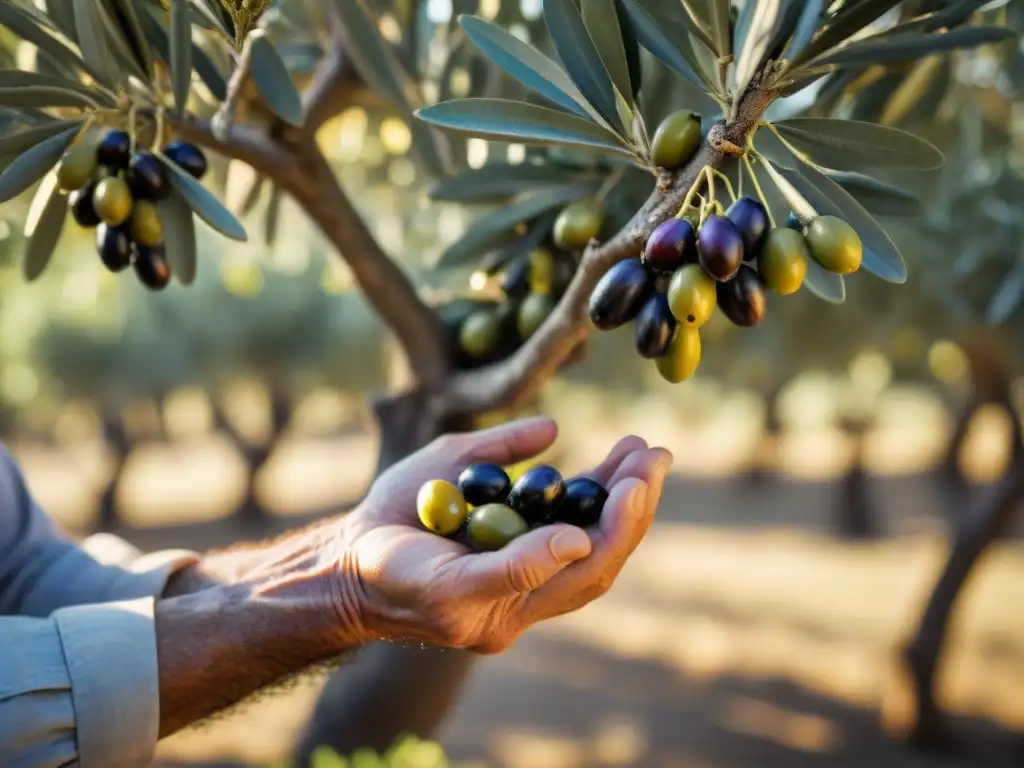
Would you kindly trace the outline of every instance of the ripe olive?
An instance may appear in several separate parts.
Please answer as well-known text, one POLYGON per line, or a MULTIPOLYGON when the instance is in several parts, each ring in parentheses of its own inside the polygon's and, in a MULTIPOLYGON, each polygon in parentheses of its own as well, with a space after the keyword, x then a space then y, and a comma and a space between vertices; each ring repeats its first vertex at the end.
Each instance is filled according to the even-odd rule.
POLYGON ((770 222, 766 208, 760 201, 750 197, 740 197, 726 210, 726 216, 736 227, 743 238, 745 259, 749 262, 754 261, 762 248, 770 228, 770 222))
POLYGON ((688 264, 678 269, 673 275, 668 289, 667 300, 673 315, 680 323, 694 327, 700 327, 707 323, 713 313, 716 303, 716 283, 704 270, 700 264, 688 264))
POLYGON ((530 290, 530 274, 531 262, 529 254, 522 254, 514 259, 508 266, 504 274, 502 282, 502 290, 507 298, 520 298, 526 295, 530 290))
POLYGON ((564 500, 555 517, 555 521, 577 526, 583 528, 594 526, 599 522, 603 508, 609 496, 608 491, 592 478, 581 477, 570 480, 566 483, 566 492, 564 500))
POLYGON ((478 358, 486 356, 495 348, 500 332, 500 323, 495 313, 487 310, 479 310, 469 315, 463 323, 460 332, 460 345, 463 351, 471 357, 478 358))
POLYGON ((596 328, 606 331, 614 329, 634 319, 653 290, 655 281, 652 271, 635 259, 624 259, 615 265, 601 278, 591 295, 589 302, 589 316, 596 328))
POLYGON ((156 200, 166 195, 168 190, 168 183, 165 170, 159 159, 152 153, 148 151, 139 151, 132 156, 125 177, 127 183, 135 199, 156 200))
POLYGON ((815 261, 828 271, 842 275, 852 274, 860 268, 863 254, 863 247, 860 238, 850 224, 843 220, 833 216, 819 216, 809 222, 804 234, 808 249, 815 261))
POLYGON ((761 323, 764 318, 766 306, 765 288, 760 276, 751 266, 744 264, 734 278, 730 282, 718 284, 718 306, 735 325, 743 327, 752 327, 761 323))
POLYGON ((555 259, 553 254, 547 248, 537 248, 529 254, 530 267, 529 272, 529 278, 530 290, 536 294, 549 294, 553 292, 554 285, 555 259))
POLYGON ((115 176, 111 176, 103 179, 98 183, 93 195, 93 206, 102 221, 111 226, 118 226, 126 221, 132 212, 133 204, 133 198, 125 180, 115 176))
POLYGON ((171 271, 163 246, 151 248, 137 244, 136 243, 134 247, 135 253, 134 266, 137 277, 142 284, 153 291, 163 290, 169 284, 171 277, 171 271))
POLYGON ((666 355, 655 360, 657 370, 664 379, 673 384, 680 383, 690 378, 696 371, 699 365, 701 356, 701 343, 698 328, 686 326, 680 326, 666 355))
POLYGON ((508 474, 500 467, 494 464, 486 463, 475 463, 468 466, 459 476, 457 485, 467 503, 476 506, 506 501, 512 485, 508 474))
POLYGON ((554 298, 550 295, 541 293, 530 293, 523 300, 519 307, 517 319, 517 331, 520 338, 525 340, 531 337, 540 327, 553 310, 555 306, 554 298))
POLYGON ((96 233, 96 245, 101 261, 108 270, 115 273, 123 271, 131 264, 133 254, 132 241, 127 227, 112 227, 105 224, 100 224, 96 233))
POLYGON ((651 147, 651 158, 655 165, 671 169, 679 167, 690 159, 698 149, 702 136, 700 116, 685 110, 671 114, 663 120, 656 130, 651 147))
POLYGON ((131 156, 131 141, 129 135, 123 131, 109 131, 100 141, 96 149, 96 156, 98 164, 114 169, 123 169, 127 167, 131 156))
POLYGON ((443 536, 452 536, 459 530, 467 519, 468 511, 467 502, 459 488, 445 480, 432 480, 421 486, 417 496, 417 510, 420 522, 428 529, 443 536))
POLYGON ((787 228, 776 228, 769 233, 764 247, 758 259, 758 269, 766 288, 781 295, 788 295, 794 293, 801 287, 807 271, 807 261, 810 257, 805 241, 800 232, 787 228))
POLYGON ((700 263, 711 277, 720 282, 728 281, 736 274, 744 259, 744 244, 742 235, 737 227, 728 219, 722 216, 710 215, 699 230, 697 245, 700 263))
POLYGON ((559 506, 565 494, 565 484, 559 472, 551 466, 540 465, 530 469, 520 476, 513 486, 508 497, 508 503, 529 524, 541 523, 553 515, 559 506))
POLYGON ((203 152, 197 146, 181 141, 173 141, 163 148, 162 154, 196 179, 200 179, 206 174, 208 166, 207 160, 203 152))
POLYGON ((501 549, 516 538, 528 532, 529 527, 522 517, 514 510, 507 506, 495 503, 477 507, 468 517, 468 535, 471 542, 479 549, 487 551, 495 551, 501 549))
POLYGON ((93 182, 82 188, 74 191, 69 195, 69 204, 72 215, 77 224, 83 228, 90 229, 100 224, 101 220, 94 207, 93 200, 96 184, 93 182))
POLYGON ((74 145, 66 151, 60 161, 57 171, 57 179, 59 188, 65 192, 71 192, 81 189, 90 183, 97 168, 96 149, 83 141, 74 145))
POLYGON ((677 322, 672 313, 665 295, 657 293, 647 300, 634 322, 634 337, 636 350, 644 358, 651 359, 659 357, 666 352, 676 331, 677 322))
POLYGON ((670 272, 685 264, 697 261, 696 244, 696 231, 692 223, 684 219, 671 218, 660 225, 654 230, 646 242, 643 257, 644 262, 653 269, 665 272, 670 272))
POLYGON ((593 200, 582 200, 567 206, 561 211, 554 224, 553 238, 556 246, 568 250, 582 249, 599 234, 603 221, 603 212, 601 206, 593 200))
POLYGON ((149 201, 139 200, 134 206, 130 221, 130 231, 133 240, 143 246, 152 247, 161 244, 163 235, 162 225, 155 205, 149 201))

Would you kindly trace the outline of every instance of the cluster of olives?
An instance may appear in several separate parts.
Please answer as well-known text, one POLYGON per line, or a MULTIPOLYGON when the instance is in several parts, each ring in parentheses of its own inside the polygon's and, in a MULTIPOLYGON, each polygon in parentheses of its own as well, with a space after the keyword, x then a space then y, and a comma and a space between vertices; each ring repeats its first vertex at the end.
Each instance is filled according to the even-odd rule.
POLYGON ((599 330, 611 330, 633 321, 636 349, 642 357, 654 360, 661 376, 673 384, 692 377, 701 360, 700 328, 709 321, 716 306, 735 326, 751 327, 763 322, 766 306, 766 290, 787 296, 800 288, 806 275, 808 258, 836 274, 851 274, 861 266, 863 244, 850 224, 834 216, 820 216, 803 223, 792 215, 784 227, 772 228, 766 208, 756 199, 741 196, 721 215, 709 214, 699 226, 697 220, 677 217, 660 224, 649 236, 640 259, 624 259, 605 274, 590 297, 589 318, 599 330))
POLYGON ((422 485, 417 498, 417 509, 420 520, 424 527, 442 536, 453 537, 465 530, 469 542, 480 551, 497 551, 532 528, 555 523, 563 523, 585 528, 598 524, 609 493, 598 483, 590 478, 582 477, 564 481, 558 470, 546 465, 540 465, 527 471, 513 484, 508 475, 500 466, 486 463, 475 463, 465 468, 455 484, 442 480, 432 480, 422 485))
POLYGON ((458 369, 471 369, 492 363, 509 356, 537 331, 554 308, 571 281, 576 268, 576 261, 571 255, 539 247, 512 260, 500 278, 501 299, 467 298, 450 302, 438 309, 448 330, 458 369))
MULTIPOLYGON (((57 170, 58 187, 69 196, 70 210, 75 221, 84 228, 96 230, 96 245, 102 263, 109 271, 118 273, 133 265, 139 281, 150 290, 160 290, 167 286, 172 276, 165 249, 162 225, 156 203, 168 194, 169 184, 164 166, 155 154, 146 150, 133 150, 133 143, 128 133, 115 129, 100 136, 88 135, 71 146, 62 157, 57 170)), ((200 149, 186 142, 174 141, 163 148, 162 154, 198 180, 207 172, 207 161, 200 149)))

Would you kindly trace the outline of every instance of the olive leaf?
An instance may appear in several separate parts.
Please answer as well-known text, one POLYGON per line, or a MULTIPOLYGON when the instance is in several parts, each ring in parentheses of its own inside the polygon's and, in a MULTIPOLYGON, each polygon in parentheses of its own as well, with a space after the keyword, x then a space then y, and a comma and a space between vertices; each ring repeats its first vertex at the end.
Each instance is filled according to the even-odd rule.
POLYGON ((63 231, 67 215, 68 200, 59 190, 55 172, 50 172, 45 178, 35 194, 28 213, 24 229, 26 247, 23 265, 23 273, 27 281, 33 281, 41 275, 50 262, 63 231))
POLYGON ((285 64, 274 45, 270 41, 263 30, 257 30, 252 33, 251 72, 255 84, 273 111, 286 122, 294 126, 301 127, 304 121, 302 101, 285 64))
POLYGON ((750 0, 746 0, 740 3, 738 15, 733 29, 732 44, 731 50, 736 54, 743 48, 757 4, 750 0))
POLYGON ((462 15, 458 21, 466 35, 484 55, 511 77, 556 105, 590 118, 610 129, 611 127, 583 95, 561 67, 533 47, 496 25, 474 16, 462 15))
POLYGON ((340 18, 345 53, 368 85, 406 119, 413 136, 414 147, 431 172, 437 174, 443 173, 450 163, 448 148, 440 142, 436 134, 415 120, 415 110, 424 103, 422 96, 402 66, 395 52, 381 34, 377 25, 361 0, 332 0, 340 18))
POLYGON ((15 133, 11 133, 0 137, 0 156, 16 155, 33 147, 42 141, 66 130, 77 129, 81 126, 82 121, 54 121, 24 129, 15 133))
POLYGON ((516 235, 515 231, 519 226, 551 210, 581 199, 596 190, 598 184, 591 182, 576 182, 545 191, 480 217, 466 231, 461 238, 447 248, 437 262, 437 268, 449 268, 460 265, 480 255, 485 251, 503 244, 516 235))
POLYGON ((867 122, 834 118, 793 118, 773 123, 774 127, 784 139, 822 165, 839 170, 857 170, 864 167, 883 167, 925 170, 934 170, 944 164, 944 156, 940 150, 925 140, 897 128, 867 122))
POLYGON ((896 25, 879 36, 897 35, 909 32, 932 32, 940 29, 957 27, 965 22, 978 10, 983 6, 991 4, 992 0, 958 0, 957 2, 951 3, 945 8, 922 16, 913 20, 896 25))
POLYGON ((45 6, 46 10, 45 14, 39 13, 36 18, 42 17, 51 27, 57 29, 64 37, 73 41, 76 35, 74 20, 73 0, 46 0, 45 6))
POLYGON ((39 142, 18 156, 0 175, 0 203, 6 202, 21 194, 38 181, 54 167, 64 152, 74 139, 80 130, 80 125, 76 125, 39 142))
POLYGON ((1017 310, 1024 299, 1024 261, 1018 261, 1002 281, 992 297, 986 309, 986 320, 989 324, 998 325, 1007 321, 1017 310))
POLYGON ((630 71, 617 14, 615 0, 591 0, 581 5, 583 21, 598 54, 605 67, 614 87, 620 96, 632 103, 633 91, 630 75, 630 71))
POLYGON ((529 226, 527 233, 505 246, 493 251, 482 260, 478 267, 489 275, 493 275, 505 268, 520 255, 530 252, 541 246, 551 233, 559 211, 551 210, 535 218, 529 226))
POLYGON ((614 87, 608 72, 589 34, 574 0, 543 0, 543 10, 545 23, 556 53, 569 75, 583 94, 603 116, 606 120, 616 127, 620 135, 627 135, 627 129, 620 117, 614 87))
POLYGON ((0 24, 25 41, 34 46, 71 74, 77 71, 87 71, 96 75, 81 57, 62 41, 39 26, 37 22, 21 8, 8 3, 0 3, 0 24))
POLYGON ((74 0, 74 13, 78 43, 84 60, 93 72, 97 73, 104 84, 114 85, 119 82, 119 73, 110 54, 100 3, 96 0, 74 0))
MULTIPOLYGON (((192 66, 215 99, 222 101, 227 98, 227 79, 218 66, 203 49, 193 43, 191 47, 192 66)), ((157 16, 158 11, 151 6, 146 5, 147 13, 143 14, 140 20, 148 38, 162 59, 174 68, 174 58, 169 32, 165 29, 162 22, 157 16)))
POLYGON ((273 247, 276 240, 280 215, 280 208, 283 195, 283 191, 279 185, 273 184, 271 189, 264 218, 264 226, 263 237, 265 245, 269 248, 273 247))
POLYGON ((812 42, 801 57, 792 63, 797 65, 814 58, 845 42, 899 4, 902 0, 864 0, 860 2, 844 3, 839 12, 833 16, 827 18, 822 31, 812 42))
POLYGON ((653 8, 648 8, 640 4, 639 0, 619 0, 624 13, 624 19, 633 37, 654 56, 702 91, 706 91, 711 86, 704 78, 698 65, 684 25, 663 16, 656 17, 652 14, 653 8))
POLYGON ((515 196, 536 188, 553 184, 563 184, 574 179, 573 173, 549 164, 522 163, 518 164, 491 163, 437 183, 428 193, 431 199, 469 204, 494 201, 515 196))
POLYGON ((1000 42, 1017 36, 1014 31, 1004 27, 963 27, 940 34, 915 34, 872 37, 844 46, 827 55, 809 62, 808 66, 842 66, 910 61, 942 51, 975 47, 988 43, 1000 42))
POLYGON ((776 172, 781 175, 822 215, 832 215, 844 220, 856 231, 863 244, 863 268, 886 282, 901 284, 907 281, 906 266, 897 247, 879 224, 856 200, 837 183, 829 179, 812 166, 803 165, 800 169, 777 168, 776 172))
POLYGON ((798 60, 802 53, 810 43, 816 30, 818 29, 821 16, 825 7, 825 0, 805 0, 793 34, 780 58, 792 62, 798 60))
MULTIPOLYGON (((32 87, 54 88, 74 92, 88 99, 88 105, 110 107, 116 105, 116 100, 105 90, 87 86, 79 81, 68 78, 24 70, 0 70, 0 88, 5 89, 32 87)), ((8 107, 20 105, 5 97, 0 99, 0 103, 8 107)), ((47 106, 60 106, 55 104, 47 106)), ((66 106, 77 106, 73 104, 66 106)))
POLYGON ((147 82, 153 78, 153 58, 151 48, 142 28, 135 5, 137 0, 107 0, 110 9, 115 16, 125 40, 139 66, 146 77, 147 82))
POLYGON ((510 100, 483 98, 472 98, 444 102, 420 109, 416 113, 419 118, 444 130, 497 140, 529 144, 574 146, 587 148, 599 152, 632 158, 632 154, 627 145, 614 133, 579 117, 552 109, 510 100))
POLYGON ((211 2, 204 2, 204 0, 189 0, 197 22, 205 28, 216 31, 228 41, 234 43, 234 32, 229 13, 217 0, 211 0, 211 2))
POLYGON ((21 85, 9 87, 0 86, 0 104, 10 107, 56 108, 63 107, 86 108, 90 107, 99 108, 99 102, 91 97, 77 90, 57 86, 39 85, 21 85))
POLYGON ((193 46, 190 5, 189 0, 170 0, 170 26, 169 43, 170 47, 169 58, 176 112, 182 115, 186 113, 193 68, 192 56, 193 46))
POLYGON ((182 285, 191 285, 195 279, 197 268, 197 244, 195 224, 192 208, 187 200, 179 191, 175 190, 157 203, 157 212, 162 226, 165 248, 172 273, 182 285))
POLYGON ((621 0, 615 0, 616 23, 620 31, 622 44, 625 54, 628 76, 630 83, 630 93, 633 103, 636 104, 643 81, 643 75, 641 59, 641 47, 635 35, 621 0))
POLYGON ((244 228, 231 212, 226 209, 205 187, 163 154, 157 155, 169 173, 169 182, 184 198, 193 212, 214 229, 231 239, 243 242, 247 241, 248 236, 244 228))
POLYGON ((897 217, 915 217, 923 214, 923 206, 920 196, 914 191, 856 172, 829 171, 824 175, 842 187, 867 210, 874 214, 897 217))
POLYGON ((755 74, 764 64, 780 24, 783 0, 758 0, 743 41, 743 46, 737 53, 735 79, 734 103, 738 104, 755 74))
POLYGON ((703 0, 707 7, 707 16, 711 33, 711 39, 714 44, 712 49, 720 59, 732 53, 730 29, 730 0, 703 0))

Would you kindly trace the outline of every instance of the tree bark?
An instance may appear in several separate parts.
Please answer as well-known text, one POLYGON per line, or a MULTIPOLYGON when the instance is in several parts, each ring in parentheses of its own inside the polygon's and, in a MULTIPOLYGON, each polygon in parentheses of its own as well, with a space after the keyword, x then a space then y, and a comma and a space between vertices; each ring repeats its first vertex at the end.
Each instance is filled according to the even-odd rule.
MULTIPOLYGON (((308 766, 314 748, 323 745, 331 746, 339 755, 348 755, 365 746, 382 753, 405 733, 429 739, 453 709, 478 657, 465 651, 379 642, 363 649, 355 662, 335 672, 326 682, 309 723, 298 744, 295 759, 298 766, 308 766)), ((472 420, 464 418, 453 419, 431 411, 430 398, 420 390, 391 398, 376 401, 374 409, 380 428, 380 444, 377 475, 443 434, 473 429, 472 420)))
POLYGON ((910 741, 923 745, 933 745, 945 742, 948 736, 942 716, 935 699, 935 676, 945 646, 949 623, 956 601, 977 563, 987 548, 1007 528, 1024 499, 1024 460, 1018 459, 989 493, 965 516, 953 542, 945 567, 932 592, 914 637, 903 649, 903 660, 912 679, 917 718, 909 734, 910 741))
POLYGON ((869 479, 863 460, 866 424, 849 425, 847 431, 854 441, 853 462, 841 481, 836 525, 838 534, 845 539, 856 540, 869 540, 877 538, 881 535, 880 525, 871 505, 869 479))

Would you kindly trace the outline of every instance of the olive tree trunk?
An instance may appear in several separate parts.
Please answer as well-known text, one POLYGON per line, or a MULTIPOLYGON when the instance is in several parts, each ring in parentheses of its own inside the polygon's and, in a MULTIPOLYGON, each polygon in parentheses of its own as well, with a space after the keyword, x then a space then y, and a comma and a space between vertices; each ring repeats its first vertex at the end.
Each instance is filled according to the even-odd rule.
POLYGON ((908 735, 911 741, 925 746, 946 743, 949 736, 935 698, 935 679, 946 643, 950 619, 958 597, 985 551, 1009 525, 1024 500, 1024 459, 1018 458, 1001 479, 964 517, 954 537, 949 555, 943 570, 933 589, 914 636, 903 650, 903 663, 912 680, 912 691, 916 707, 914 723, 908 735))
POLYGON ((116 407, 103 409, 101 420, 103 438, 113 455, 114 467, 99 501, 98 520, 98 529, 103 532, 109 532, 118 528, 120 521, 117 506, 117 495, 133 445, 120 409, 116 407))
MULTIPOLYGON (((364 746, 383 752, 405 733, 429 739, 455 706, 477 658, 469 652, 416 645, 377 643, 361 650, 356 662, 335 672, 324 686, 312 717, 297 746, 296 761, 299 766, 308 766, 313 749, 322 745, 331 746, 341 755, 347 755, 364 746)), ((443 434, 471 429, 473 420, 431 417, 422 393, 414 391, 398 397, 379 400, 374 407, 380 430, 380 442, 377 475, 443 434)))
POLYGON ((837 507, 836 528, 838 534, 843 538, 853 540, 870 540, 882 536, 881 526, 872 504, 870 494, 870 479, 864 464, 864 452, 865 436, 868 426, 866 422, 859 420, 855 423, 847 424, 845 430, 853 442, 853 455, 850 467, 841 480, 837 507))

